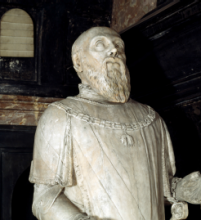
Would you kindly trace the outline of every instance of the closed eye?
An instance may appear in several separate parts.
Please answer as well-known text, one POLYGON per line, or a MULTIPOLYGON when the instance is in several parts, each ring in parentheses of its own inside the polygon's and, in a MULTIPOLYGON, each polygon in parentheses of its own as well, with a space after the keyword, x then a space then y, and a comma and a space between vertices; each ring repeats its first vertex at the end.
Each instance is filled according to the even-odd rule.
POLYGON ((97 41, 96 43, 96 47, 104 47, 104 43, 101 41, 97 41))

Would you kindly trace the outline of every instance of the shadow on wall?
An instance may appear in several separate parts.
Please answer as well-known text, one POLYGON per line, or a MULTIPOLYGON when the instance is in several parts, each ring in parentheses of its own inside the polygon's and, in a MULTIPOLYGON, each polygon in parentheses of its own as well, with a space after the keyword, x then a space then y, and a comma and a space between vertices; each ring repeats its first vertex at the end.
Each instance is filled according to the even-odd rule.
MULTIPOLYGON (((154 108, 159 113, 166 123, 172 139, 176 162, 177 171, 175 176, 179 177, 183 177, 195 171, 201 171, 201 162, 200 158, 201 156, 200 152, 201 148, 201 131, 200 124, 201 118, 201 102, 197 101, 197 105, 200 109, 197 110, 197 115, 195 115, 195 103, 191 102, 184 104, 175 105, 174 102, 178 103, 179 98, 176 90, 171 81, 166 74, 166 69, 163 69, 160 64, 160 55, 156 55, 155 46, 152 42, 137 31, 132 29, 122 34, 122 38, 125 43, 125 51, 127 59, 127 64, 131 77, 131 98, 143 103, 147 104, 154 108), (198 115, 199 110, 200 114, 198 115)), ((201 211, 199 205, 189 205, 189 220, 201 219, 201 211)), ((171 218, 170 210, 170 206, 166 206, 165 210, 167 220, 171 218)), ((184 101, 189 99, 183 93, 182 96, 184 101)), ((175 52, 170 50, 166 48, 169 53, 175 52)), ((186 91, 188 88, 186 85, 186 91)))
MULTIPOLYGON (((159 63, 159 61, 154 52, 154 48, 151 41, 150 41, 139 32, 131 29, 128 33, 124 32, 121 36, 125 43, 125 51, 127 59, 127 65, 130 72, 131 78, 131 98, 132 98, 143 103, 150 104, 154 107, 153 102, 157 105, 156 100, 161 99, 164 94, 164 86, 169 85, 171 82, 167 77, 164 72, 159 63), (160 90, 160 93, 156 92, 160 90)), ((168 90, 169 94, 175 93, 175 89, 171 86, 168 90)))
POLYGON ((32 209, 33 191, 33 184, 31 184, 28 180, 30 170, 30 166, 29 168, 25 170, 19 178, 16 184, 13 192, 12 205, 12 220, 36 220, 32 213, 32 209))

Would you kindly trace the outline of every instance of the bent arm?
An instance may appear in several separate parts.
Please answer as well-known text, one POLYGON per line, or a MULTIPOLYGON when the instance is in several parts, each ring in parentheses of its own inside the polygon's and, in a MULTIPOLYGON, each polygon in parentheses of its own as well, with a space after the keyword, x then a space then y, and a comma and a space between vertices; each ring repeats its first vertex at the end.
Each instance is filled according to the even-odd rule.
POLYGON ((63 189, 58 185, 51 186, 47 185, 39 184, 35 184, 34 187, 34 194, 33 203, 32 207, 33 213, 39 220, 77 220, 86 219, 88 218, 86 214, 81 212, 63 193, 63 189))
POLYGON ((192 204, 201 204, 201 176, 200 172, 194 172, 188 175, 182 179, 183 178, 178 178, 174 176, 176 171, 175 164, 173 149, 169 133, 167 128, 164 122, 162 120, 162 127, 164 135, 164 145, 165 152, 164 150, 165 162, 165 168, 166 168, 169 179, 170 188, 171 196, 174 200, 179 201, 183 201, 188 202, 192 204))

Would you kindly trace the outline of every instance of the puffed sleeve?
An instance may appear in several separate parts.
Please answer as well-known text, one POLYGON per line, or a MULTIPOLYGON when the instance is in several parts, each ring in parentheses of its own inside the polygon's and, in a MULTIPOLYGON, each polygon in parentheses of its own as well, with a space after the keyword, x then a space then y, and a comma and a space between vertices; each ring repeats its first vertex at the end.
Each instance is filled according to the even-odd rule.
POLYGON ((39 121, 35 135, 33 159, 31 165, 31 169, 29 179, 30 182, 40 184, 44 184, 53 185, 58 184, 63 187, 67 186, 71 186, 73 183, 72 175, 73 171, 72 160, 71 132, 71 124, 70 117, 65 110, 66 109, 57 108, 56 105, 50 105, 45 111, 41 117, 39 121))

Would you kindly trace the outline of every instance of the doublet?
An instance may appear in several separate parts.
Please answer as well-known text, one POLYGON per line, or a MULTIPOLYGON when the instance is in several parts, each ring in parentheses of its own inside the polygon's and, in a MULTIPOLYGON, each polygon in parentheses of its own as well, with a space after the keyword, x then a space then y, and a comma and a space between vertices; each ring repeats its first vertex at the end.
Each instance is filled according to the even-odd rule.
POLYGON ((59 185, 63 187, 64 193, 69 199, 74 204, 83 212, 98 219, 118 220, 122 219, 129 220, 164 220, 164 198, 171 199, 170 182, 175 173, 175 166, 174 155, 170 138, 166 125, 158 114, 151 107, 139 103, 130 99, 126 104, 106 104, 90 101, 82 98, 70 97, 67 99, 51 104, 41 117, 37 129, 35 137, 33 162, 32 160, 30 179, 31 183, 54 185, 59 185))

